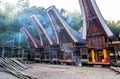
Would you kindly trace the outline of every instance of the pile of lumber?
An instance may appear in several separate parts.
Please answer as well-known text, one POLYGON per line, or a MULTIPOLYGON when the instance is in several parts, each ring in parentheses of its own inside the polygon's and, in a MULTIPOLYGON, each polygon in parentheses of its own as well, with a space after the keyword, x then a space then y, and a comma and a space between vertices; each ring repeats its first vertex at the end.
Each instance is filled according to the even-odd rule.
POLYGON ((120 74, 120 67, 112 67, 113 66, 109 67, 112 68, 110 69, 114 71, 118 74, 120 74))
POLYGON ((1 72, 5 72, 15 76, 20 79, 38 79, 40 78, 36 78, 28 75, 24 73, 24 70, 29 68, 31 67, 21 61, 14 58, 0 58, 0 70, 1 72))

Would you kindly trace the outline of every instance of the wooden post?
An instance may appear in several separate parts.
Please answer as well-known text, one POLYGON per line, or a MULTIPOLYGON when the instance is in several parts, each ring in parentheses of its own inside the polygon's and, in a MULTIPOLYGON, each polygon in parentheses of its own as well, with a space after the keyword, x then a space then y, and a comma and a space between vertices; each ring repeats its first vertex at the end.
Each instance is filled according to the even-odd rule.
POLYGON ((96 52, 95 55, 96 60, 99 61, 100 56, 99 58, 99 52, 96 52))
POLYGON ((46 62, 47 58, 46 53, 45 55, 44 53, 45 60, 46 62))
POLYGON ((5 47, 3 47, 2 50, 2 57, 4 57, 5 51, 5 47))
POLYGON ((95 62, 95 52, 93 48, 91 51, 92 58, 92 62, 95 62))
POLYGON ((24 49, 22 49, 22 59, 24 59, 24 49))
POLYGON ((117 45, 114 46, 115 52, 115 60, 118 61, 118 56, 117 58, 118 52, 117 45))
POLYGON ((105 60, 107 56, 107 52, 106 49, 103 49, 103 54, 104 60, 105 60))
POLYGON ((72 51, 71 54, 71 60, 74 61, 74 56, 72 51))
POLYGON ((66 55, 64 51, 63 54, 63 60, 66 60, 66 55))
POLYGON ((104 60, 109 59, 110 59, 108 50, 107 49, 103 49, 104 60))

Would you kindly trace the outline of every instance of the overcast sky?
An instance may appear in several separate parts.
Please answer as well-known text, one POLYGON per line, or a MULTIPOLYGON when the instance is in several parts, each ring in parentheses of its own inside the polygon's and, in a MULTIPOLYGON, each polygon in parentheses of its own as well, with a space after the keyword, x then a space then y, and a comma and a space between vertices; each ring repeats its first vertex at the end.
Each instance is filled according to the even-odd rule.
MULTIPOLYGON (((101 12, 104 18, 104 19, 109 20, 116 20, 114 21, 120 20, 120 8, 119 10, 120 6, 120 0, 96 0, 96 1, 101 12)), ((30 2, 30 6, 35 6, 33 5, 38 6, 44 6, 46 8, 52 5, 55 5, 57 9, 63 8, 72 12, 75 11, 79 11, 80 12, 81 11, 80 8, 78 1, 79 0, 29 0, 30 2)), ((5 0, 10 2, 14 4, 19 0, 5 0)))

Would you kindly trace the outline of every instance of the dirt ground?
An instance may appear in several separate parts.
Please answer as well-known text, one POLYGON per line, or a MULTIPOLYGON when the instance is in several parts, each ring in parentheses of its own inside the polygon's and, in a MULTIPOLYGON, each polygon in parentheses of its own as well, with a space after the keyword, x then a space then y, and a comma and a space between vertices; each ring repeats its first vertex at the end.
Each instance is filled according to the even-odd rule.
MULTIPOLYGON (((25 70, 24 73, 37 77, 41 79, 120 79, 120 74, 118 75, 114 72, 112 71, 108 68, 102 68, 86 67, 80 67, 72 66, 60 65, 56 65, 40 64, 30 64, 30 65, 32 68, 25 70)), ((12 78, 9 77, 11 76, 6 76, 6 78, 0 78, 1 79, 18 79, 14 77, 12 78)), ((0 75, 1 77, 1 73, 0 75)))
POLYGON ((40 77, 42 79, 120 79, 120 74, 118 75, 114 72, 107 68, 101 68, 85 67, 77 67, 73 66, 59 65, 54 65, 38 64, 31 64, 32 68, 25 71, 25 73, 28 73, 29 75, 33 75, 37 77, 40 77))

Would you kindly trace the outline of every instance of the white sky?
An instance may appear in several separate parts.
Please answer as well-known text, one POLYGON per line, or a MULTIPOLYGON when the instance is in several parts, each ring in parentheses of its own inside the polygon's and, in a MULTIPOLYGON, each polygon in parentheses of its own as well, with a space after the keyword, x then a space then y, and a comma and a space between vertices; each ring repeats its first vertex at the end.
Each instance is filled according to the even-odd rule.
MULTIPOLYGON (((116 20, 114 21, 120 20, 120 8, 119 10, 120 6, 120 0, 96 0, 96 1, 101 12, 104 18, 104 19, 109 20, 116 20)), ((44 6, 46 8, 52 5, 55 5, 57 9, 63 8, 69 11, 73 11, 71 12, 75 11, 79 11, 80 12, 81 11, 80 8, 78 1, 79 0, 28 0, 30 1, 30 5, 33 6, 33 5, 40 6, 44 6)), ((5 0, 15 4, 18 0, 5 0)))

